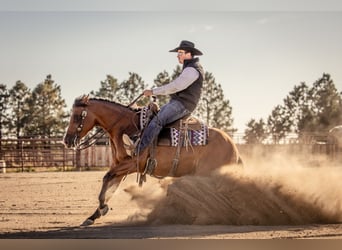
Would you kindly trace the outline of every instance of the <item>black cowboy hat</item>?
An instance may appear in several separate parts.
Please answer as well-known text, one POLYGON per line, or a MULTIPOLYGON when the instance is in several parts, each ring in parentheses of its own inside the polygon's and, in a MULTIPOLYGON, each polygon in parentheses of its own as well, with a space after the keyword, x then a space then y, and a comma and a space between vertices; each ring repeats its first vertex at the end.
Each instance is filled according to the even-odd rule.
POLYGON ((200 50, 196 49, 194 43, 193 43, 189 41, 183 40, 178 47, 174 49, 169 51, 170 52, 177 52, 179 50, 183 50, 192 52, 193 55, 203 55, 203 54, 200 50))

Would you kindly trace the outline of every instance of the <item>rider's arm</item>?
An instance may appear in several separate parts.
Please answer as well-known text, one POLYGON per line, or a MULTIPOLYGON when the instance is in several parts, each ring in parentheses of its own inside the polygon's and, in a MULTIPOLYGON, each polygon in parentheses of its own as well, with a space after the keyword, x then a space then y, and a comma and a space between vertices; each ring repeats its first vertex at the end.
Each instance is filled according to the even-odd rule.
POLYGON ((189 86, 199 77, 199 73, 195 68, 191 67, 186 67, 178 77, 173 81, 165 85, 152 89, 153 93, 153 95, 166 95, 175 93, 185 89, 189 86))

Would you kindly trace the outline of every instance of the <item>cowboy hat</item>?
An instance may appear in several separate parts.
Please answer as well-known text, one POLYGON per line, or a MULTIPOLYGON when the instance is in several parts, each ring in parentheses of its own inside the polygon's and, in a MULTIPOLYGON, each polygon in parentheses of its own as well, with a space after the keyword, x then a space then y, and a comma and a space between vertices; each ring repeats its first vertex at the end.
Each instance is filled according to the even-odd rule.
POLYGON ((200 50, 196 49, 194 43, 193 43, 189 41, 183 40, 178 47, 174 49, 169 51, 170 52, 177 52, 179 50, 184 50, 189 51, 193 53, 193 55, 203 55, 203 54, 200 50))

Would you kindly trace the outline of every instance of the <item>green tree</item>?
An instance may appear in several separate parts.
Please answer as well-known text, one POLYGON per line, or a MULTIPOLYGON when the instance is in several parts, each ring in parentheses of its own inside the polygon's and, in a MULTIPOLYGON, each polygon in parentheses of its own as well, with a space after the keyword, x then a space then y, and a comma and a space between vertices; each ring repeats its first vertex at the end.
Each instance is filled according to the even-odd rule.
POLYGON ((266 125, 263 119, 261 119, 257 122, 255 119, 251 119, 247 124, 247 128, 245 130, 244 135, 245 133, 244 137, 243 137, 247 144, 261 144, 267 137, 268 136, 267 133, 266 125))
POLYGON ((300 128, 302 131, 317 132, 327 132, 333 127, 342 123, 342 101, 341 96, 338 92, 329 74, 323 74, 323 76, 314 83, 312 88, 309 91, 310 103, 311 105, 308 111, 308 117, 311 119, 307 119, 305 124, 300 128))
POLYGON ((179 65, 177 65, 175 69, 174 69, 172 74, 171 76, 171 80, 175 80, 181 73, 182 71, 182 67, 179 65))
POLYGON ((232 126, 233 122, 232 115, 232 108, 230 104, 229 100, 225 99, 223 91, 221 85, 216 83, 215 79, 212 73, 206 72, 204 77, 202 93, 198 106, 194 112, 194 114, 202 119, 209 125, 213 127, 219 128, 227 132, 233 132, 232 126))
POLYGON ((319 132, 326 132, 333 127, 342 123, 342 101, 341 94, 337 90, 330 75, 328 74, 323 74, 321 78, 320 78, 310 87, 304 82, 294 86, 293 90, 288 94, 284 100, 284 104, 275 107, 268 119, 268 127, 274 141, 285 137, 288 133, 293 132, 297 133, 299 135, 299 139, 305 139, 304 137, 308 134, 319 132))
POLYGON ((268 118, 267 123, 268 131, 271 136, 273 143, 277 144, 282 139, 286 137, 286 136, 289 132, 291 128, 291 122, 290 124, 288 113, 285 107, 280 105, 277 105, 272 111, 271 115, 268 118))
MULTIPOLYGON (((182 67, 179 65, 177 65, 175 69, 173 71, 171 75, 166 71, 165 70, 157 75, 157 76, 154 80, 154 86, 152 87, 159 87, 169 83, 174 80, 180 75, 182 71, 182 67)), ((170 96, 169 95, 163 96, 161 95, 157 97, 158 104, 161 106, 166 104, 170 100, 170 96)))
POLYGON ((64 134, 67 123, 66 119, 68 116, 64 109, 66 108, 65 100, 61 96, 61 88, 59 85, 55 84, 50 75, 48 75, 44 81, 44 82, 37 85, 28 101, 30 109, 30 116, 29 126, 25 127, 25 132, 27 135, 48 138, 61 136, 64 134))
POLYGON ((284 101, 284 105, 287 113, 287 117, 288 121, 291 125, 293 131, 299 134, 318 132, 326 132, 334 126, 341 124, 342 120, 342 101, 341 96, 338 92, 329 74, 323 74, 323 76, 316 81, 311 88, 307 84, 303 82, 299 85, 294 87, 293 92, 292 90, 284 101))
POLYGON ((117 94, 119 90, 120 84, 119 84, 117 79, 110 75, 107 75, 105 80, 103 81, 101 81, 99 90, 95 92, 93 91, 92 91, 89 93, 95 96, 113 101, 118 101, 118 94, 117 94))
POLYGON ((9 94, 10 92, 9 105, 11 110, 9 122, 8 126, 10 134, 15 134, 16 138, 20 138, 24 135, 23 132, 24 128, 28 125, 29 118, 29 109, 28 100, 31 96, 30 90, 22 81, 17 81, 14 86, 10 89, 9 94))
MULTIPOLYGON (((120 103, 125 104, 129 104, 143 92, 146 88, 146 86, 144 82, 140 76, 136 73, 129 72, 129 78, 121 83, 120 86, 119 90, 116 92, 118 93, 117 98, 120 103)), ((140 106, 145 105, 149 101, 145 99, 147 98, 140 98, 137 103, 140 106)))
POLYGON ((287 119, 287 122, 290 124, 289 127, 283 129, 287 129, 286 133, 292 131, 298 133, 305 124, 308 117, 310 113, 310 102, 311 104, 309 93, 309 88, 305 82, 301 82, 299 85, 295 85, 293 89, 289 94, 284 100, 284 107, 285 111, 282 114, 284 119, 287 119))
MULTIPOLYGON (((164 85, 167 84, 172 81, 171 77, 169 75, 166 71, 162 71, 164 72, 159 73, 155 79, 154 80, 154 86, 152 87, 159 87, 164 85)), ((158 96, 158 104, 161 106, 167 103, 170 99, 170 97, 168 96, 158 96)))

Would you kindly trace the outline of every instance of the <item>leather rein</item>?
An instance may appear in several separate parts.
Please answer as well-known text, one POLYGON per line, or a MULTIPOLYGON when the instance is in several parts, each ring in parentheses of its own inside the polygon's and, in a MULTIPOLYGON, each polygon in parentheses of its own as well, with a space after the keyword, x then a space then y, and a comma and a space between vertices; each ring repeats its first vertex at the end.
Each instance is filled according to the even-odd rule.
MULTIPOLYGON (((116 120, 118 121, 113 122, 109 129, 104 130, 103 128, 99 127, 93 135, 84 140, 76 146, 76 150, 83 150, 92 146, 108 132, 109 133, 113 128, 120 120, 116 120)), ((77 129, 77 132, 75 140, 78 138, 82 130, 84 125, 84 121, 88 113, 85 107, 84 109, 81 113, 80 118, 81 121, 77 129)), ((140 99, 143 95, 143 93, 142 93, 128 105, 124 107, 129 108, 140 99)))

